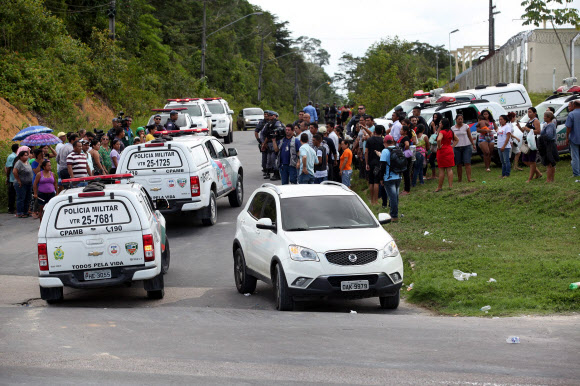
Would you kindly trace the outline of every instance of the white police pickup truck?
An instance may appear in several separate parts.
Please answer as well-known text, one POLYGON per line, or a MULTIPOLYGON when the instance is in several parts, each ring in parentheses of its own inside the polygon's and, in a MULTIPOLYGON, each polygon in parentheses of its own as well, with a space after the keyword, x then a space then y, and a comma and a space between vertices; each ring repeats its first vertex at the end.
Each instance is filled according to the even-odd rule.
POLYGON ((38 233, 38 253, 40 297, 50 303, 63 301, 63 286, 82 289, 116 286, 142 280, 149 299, 159 299, 164 296, 164 285, 163 276, 169 268, 170 258, 169 244, 165 232, 165 219, 154 207, 149 195, 138 183, 120 183, 123 178, 132 178, 132 175, 108 175, 65 180, 63 184, 90 183, 86 186, 66 189, 48 202, 38 233))
POLYGON ((133 180, 142 185, 149 193, 159 209, 164 213, 189 212, 194 210, 204 225, 214 225, 217 221, 217 209, 216 200, 223 197, 228 197, 231 206, 238 207, 243 204, 243 169, 235 148, 226 149, 215 137, 209 136, 200 137, 190 135, 188 130, 161 132, 162 137, 144 144, 128 146, 123 152, 119 161, 117 173, 129 173, 134 176, 133 180))

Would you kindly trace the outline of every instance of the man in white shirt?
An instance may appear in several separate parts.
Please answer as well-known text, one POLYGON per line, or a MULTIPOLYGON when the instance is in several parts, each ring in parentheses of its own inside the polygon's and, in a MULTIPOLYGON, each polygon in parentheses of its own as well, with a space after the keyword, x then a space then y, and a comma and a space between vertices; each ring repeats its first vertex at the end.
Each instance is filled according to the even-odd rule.
POLYGON ((395 144, 399 140, 401 136, 400 131, 402 126, 399 119, 399 115, 395 110, 392 115, 392 119, 393 123, 391 127, 392 128, 387 129, 387 134, 389 134, 394 137, 395 144))
POLYGON ((68 142, 67 140, 66 133, 62 132, 59 132, 57 136, 63 142, 58 144, 57 144, 55 148, 55 151, 58 155, 60 148, 62 148, 68 142))

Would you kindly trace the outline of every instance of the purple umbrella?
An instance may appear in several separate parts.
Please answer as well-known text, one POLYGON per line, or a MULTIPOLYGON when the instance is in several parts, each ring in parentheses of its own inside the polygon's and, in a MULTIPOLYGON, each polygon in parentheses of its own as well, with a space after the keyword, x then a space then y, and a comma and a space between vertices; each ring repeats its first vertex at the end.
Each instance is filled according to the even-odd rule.
POLYGON ((49 133, 42 133, 40 134, 34 134, 29 136, 20 143, 21 146, 37 146, 52 145, 62 143, 60 139, 54 135, 49 133))
POLYGON ((53 130, 47 127, 43 126, 31 126, 22 130, 18 133, 16 135, 12 140, 13 141, 20 141, 31 135, 35 134, 46 133, 51 133, 53 130))

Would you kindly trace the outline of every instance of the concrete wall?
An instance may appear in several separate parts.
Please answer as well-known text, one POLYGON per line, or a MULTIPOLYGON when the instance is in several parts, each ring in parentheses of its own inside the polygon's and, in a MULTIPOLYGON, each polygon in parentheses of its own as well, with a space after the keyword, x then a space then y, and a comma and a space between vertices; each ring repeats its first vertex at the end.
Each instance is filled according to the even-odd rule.
MULTIPOLYGON (((480 84, 494 85, 500 82, 513 83, 523 83, 529 92, 541 92, 552 91, 552 77, 553 69, 556 68, 556 88, 562 84, 562 79, 570 76, 557 37, 552 29, 535 29, 537 30, 523 32, 510 38, 493 56, 489 56, 483 61, 458 75, 455 80, 445 87, 449 90, 458 87, 459 90, 471 89, 480 84)), ((569 45, 571 40, 579 31, 572 29, 558 29, 558 33, 564 46, 568 63, 570 63, 569 45)), ((575 43, 575 60, 576 76, 580 78, 580 38, 575 43)))

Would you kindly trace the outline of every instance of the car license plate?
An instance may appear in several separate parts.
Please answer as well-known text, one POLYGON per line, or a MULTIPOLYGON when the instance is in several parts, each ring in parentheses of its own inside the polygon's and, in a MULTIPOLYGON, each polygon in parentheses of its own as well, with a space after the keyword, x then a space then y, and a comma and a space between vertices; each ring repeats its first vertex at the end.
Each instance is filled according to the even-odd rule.
POLYGON ((111 270, 99 270, 97 271, 85 271, 84 274, 84 280, 88 281, 89 280, 95 280, 108 279, 112 277, 111 272, 111 270))
POLYGON ((342 281, 341 284, 341 291, 349 291, 368 290, 369 288, 369 281, 367 280, 358 280, 356 281, 342 281))

